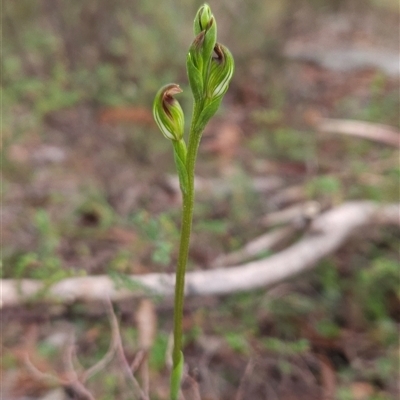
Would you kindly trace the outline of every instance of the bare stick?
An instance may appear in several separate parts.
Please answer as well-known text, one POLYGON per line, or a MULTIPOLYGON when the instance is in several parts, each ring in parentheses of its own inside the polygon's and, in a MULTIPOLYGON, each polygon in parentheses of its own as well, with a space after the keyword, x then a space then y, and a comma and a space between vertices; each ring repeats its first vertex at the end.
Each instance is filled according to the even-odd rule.
POLYGON ((105 300, 106 309, 109 316, 112 328, 113 340, 116 346, 116 352, 123 369, 125 375, 130 384, 139 395, 141 400, 148 400, 148 398, 142 390, 139 384, 133 374, 130 366, 126 358, 123 348, 122 340, 121 338, 118 321, 114 312, 111 301, 108 297, 106 302, 105 300))
POLYGON ((138 369, 146 356, 146 351, 142 350, 139 350, 135 356, 130 366, 131 369, 134 374, 138 369))
POLYGON ((183 379, 182 384, 182 390, 183 394, 187 400, 201 400, 200 390, 198 384, 192 377, 187 374, 186 374, 183 379))
MULTIPOLYGON (((299 241, 282 251, 266 259, 251 262, 238 266, 204 271, 200 270, 187 273, 185 291, 186 295, 218 295, 250 290, 257 288, 271 286, 288 279, 315 266, 318 261, 337 250, 357 229, 372 225, 400 225, 399 217, 400 211, 399 204, 381 205, 371 202, 349 202, 320 215, 311 224, 309 230, 299 241)), ((172 297, 174 290, 175 274, 154 273, 149 274, 129 276, 132 282, 138 289, 116 288, 111 278, 105 275, 73 278, 66 279, 55 284, 48 289, 41 301, 61 301, 68 302, 101 300, 108 297, 113 301, 135 297, 143 297, 157 295, 172 297)), ((0 281, 3 307, 21 304, 30 299, 43 289, 43 283, 35 280, 6 280, 0 281)))
POLYGON ((68 338, 65 351, 64 352, 63 357, 63 361, 68 378, 70 382, 73 382, 79 380, 78 375, 76 371, 75 370, 73 362, 73 357, 75 345, 75 337, 74 333, 71 333, 68 338))
POLYGON ((82 376, 82 382, 85 382, 93 376, 105 368, 113 358, 115 354, 117 346, 117 341, 116 341, 114 333, 112 333, 112 339, 111 339, 109 347, 105 355, 95 364, 84 372, 82 376))
POLYGON ((250 359, 247 365, 243 375, 241 379, 239 387, 237 393, 235 397, 235 400, 243 400, 245 399, 244 394, 245 396, 244 386, 246 381, 250 375, 251 375, 254 368, 254 360, 250 359))
POLYGON ((220 267, 226 265, 237 265, 245 261, 258 255, 259 253, 271 250, 280 243, 292 236, 298 230, 293 226, 286 226, 267 233, 255 239, 248 243, 242 248, 234 252, 228 254, 224 254, 218 257, 212 262, 211 267, 214 268, 220 267))
MULTIPOLYGON (((231 192, 235 190, 235 183, 233 180, 229 181, 222 179, 209 179, 196 176, 194 183, 196 192, 209 193, 213 193, 213 195, 223 195, 231 192)), ((256 192, 265 193, 269 193, 281 188, 284 186, 284 182, 281 178, 274 176, 271 177, 257 178, 252 179, 249 184, 250 188, 256 192)), ((174 175, 170 175, 166 177, 168 183, 171 188, 178 192, 179 190, 179 177, 174 175)))
POLYGON ((321 211, 321 204, 315 201, 309 201, 304 203, 295 204, 292 206, 285 208, 281 210, 269 213, 264 217, 262 219, 262 223, 266 226, 271 226, 292 223, 298 223, 300 224, 306 220, 314 219, 321 211))
POLYGON ((400 148, 400 132, 391 126, 361 121, 334 119, 322 118, 317 122, 316 129, 321 132, 343 134, 368 139, 377 142, 400 148))
POLYGON ((74 391, 81 396, 89 400, 95 400, 94 396, 84 386, 77 378, 75 371, 72 374, 70 370, 68 373, 69 379, 63 379, 58 376, 53 375, 48 373, 42 372, 30 361, 28 354, 26 354, 25 359, 25 364, 26 366, 33 376, 40 380, 48 380, 57 384, 63 387, 71 387, 73 391, 74 391))
POLYGON ((65 386, 69 384, 69 381, 65 380, 62 379, 55 375, 53 375, 49 373, 40 371, 32 362, 30 359, 28 354, 26 352, 24 360, 25 365, 30 373, 39 380, 45 380, 49 381, 53 383, 56 383, 62 386, 65 386))

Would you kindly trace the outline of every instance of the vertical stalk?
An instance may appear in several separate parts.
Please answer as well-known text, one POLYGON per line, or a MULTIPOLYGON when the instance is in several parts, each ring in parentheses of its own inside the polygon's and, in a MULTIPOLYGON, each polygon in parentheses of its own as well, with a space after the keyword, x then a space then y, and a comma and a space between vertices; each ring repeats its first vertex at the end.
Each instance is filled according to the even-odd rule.
POLYGON ((202 131, 195 129, 199 111, 199 107, 195 104, 189 137, 189 141, 187 151, 186 165, 188 177, 188 185, 186 193, 182 195, 183 200, 180 243, 176 275, 174 307, 174 336, 173 359, 173 369, 179 364, 181 355, 182 341, 182 326, 184 299, 185 277, 186 268, 188 257, 194 205, 194 186, 195 164, 202 131))
POLYGON ((203 130, 206 124, 219 108, 223 96, 227 90, 234 70, 233 58, 228 49, 216 42, 216 22, 209 6, 205 3, 197 12, 194 24, 195 38, 189 50, 186 66, 191 89, 195 100, 187 149, 183 140, 184 124, 184 115, 180 106, 173 96, 181 92, 179 85, 175 84, 166 85, 159 90, 153 104, 153 116, 161 131, 166 138, 173 141, 175 161, 178 171, 183 203, 182 210, 181 231, 179 251, 176 273, 174 308, 174 329, 173 366, 170 389, 171 400, 178 400, 184 361, 182 351, 182 326, 186 267, 188 258, 194 206, 194 187, 195 165, 198 149, 203 130))

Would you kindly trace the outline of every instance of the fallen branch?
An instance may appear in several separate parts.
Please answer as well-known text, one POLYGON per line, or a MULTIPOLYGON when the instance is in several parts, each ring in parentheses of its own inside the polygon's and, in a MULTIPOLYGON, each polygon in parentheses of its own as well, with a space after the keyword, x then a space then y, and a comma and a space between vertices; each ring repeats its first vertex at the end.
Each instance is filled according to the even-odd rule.
MULTIPOLYGON (((312 222, 308 231, 299 241, 286 249, 268 258, 233 267, 210 270, 194 271, 187 274, 185 291, 186 295, 219 295, 269 286, 283 281, 313 267, 322 258, 334 252, 358 229, 370 225, 386 225, 391 224, 400 225, 399 217, 400 209, 400 204, 380 205, 370 202, 349 202, 320 215, 312 222)), ((167 297, 173 297, 175 274, 153 273, 144 275, 134 275, 126 278, 132 288, 118 288, 108 275, 70 278, 60 281, 46 290, 41 298, 42 301, 55 301, 68 302, 102 300, 108 297, 113 301, 129 298, 156 295, 167 297)), ((0 281, 2 302, 2 307, 17 305, 30 300, 44 289, 44 283, 32 279, 15 280, 5 279, 0 281)))
POLYGON ((322 118, 316 122, 316 128, 319 132, 332 133, 336 133, 359 137, 375 141, 381 143, 400 148, 400 132, 391 126, 361 121, 334 119, 322 118))
MULTIPOLYGON (((237 190, 237 182, 233 179, 228 180, 215 178, 204 178, 197 176, 195 179, 195 192, 211 193, 219 195, 225 195, 237 190)), ((271 177, 257 178, 251 179, 248 183, 250 189, 256 192, 265 193, 269 193, 281 188, 284 186, 284 181, 278 177, 273 176, 271 177)), ((172 189, 178 192, 180 191, 179 186, 179 180, 178 176, 172 175, 167 175, 167 182, 172 189)))
POLYGON ((318 46, 313 46, 309 44, 297 43, 293 41, 287 44, 284 49, 284 56, 291 60, 303 62, 311 62, 329 70, 338 71, 349 72, 368 69, 372 68, 380 70, 385 74, 391 78, 398 79, 400 69, 398 53, 386 51, 379 49, 343 48, 330 49, 328 48, 318 48, 318 46))
POLYGON ((85 400, 95 400, 95 398, 89 390, 83 384, 74 368, 72 359, 73 349, 73 343, 71 342, 66 350, 63 358, 64 362, 65 370, 63 375, 53 375, 49 373, 45 372, 41 372, 32 362, 29 357, 28 353, 25 354, 25 365, 28 370, 34 377, 40 381, 43 380, 51 382, 65 388, 70 388, 76 394, 81 398, 85 400))
POLYGON ((271 226, 292 223, 290 224, 302 225, 304 221, 314 219, 321 211, 321 204, 315 201, 306 201, 308 202, 299 203, 289 207, 267 214, 262 220, 263 225, 270 227, 271 226))
POLYGON ((211 268, 216 268, 228 265, 237 265, 245 261, 255 257, 262 252, 273 250, 278 245, 292 237, 298 230, 296 226, 291 225, 282 227, 262 235, 246 244, 244 247, 234 252, 227 254, 223 254, 216 258, 211 264, 211 268))
POLYGON ((71 335, 62 358, 65 371, 61 374, 51 374, 47 372, 41 372, 30 360, 28 352, 25 353, 24 359, 25 365, 32 375, 39 380, 47 380, 65 388, 71 388, 81 399, 95 400, 95 398, 89 390, 84 385, 88 379, 105 368, 116 354, 120 362, 128 382, 139 397, 140 400, 149 400, 149 396, 140 387, 126 359, 122 343, 122 339, 120 334, 119 325, 110 300, 106 298, 104 302, 111 326, 112 337, 108 351, 100 361, 82 373, 78 373, 75 368, 75 363, 78 361, 76 356, 74 343, 75 341, 74 335, 71 335))
POLYGON ((141 388, 138 382, 135 377, 130 365, 127 360, 125 354, 123 347, 118 320, 114 312, 112 304, 110 299, 107 299, 104 303, 107 309, 107 313, 109 316, 112 329, 112 334, 113 336, 112 341, 114 345, 115 351, 126 379, 135 393, 139 395, 139 400, 149 400, 148 396, 141 388))

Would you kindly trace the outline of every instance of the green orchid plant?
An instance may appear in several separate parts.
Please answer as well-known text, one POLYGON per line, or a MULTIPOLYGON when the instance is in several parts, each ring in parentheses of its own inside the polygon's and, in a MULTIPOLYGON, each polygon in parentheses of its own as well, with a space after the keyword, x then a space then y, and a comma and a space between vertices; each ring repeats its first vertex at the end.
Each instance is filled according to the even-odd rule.
POLYGON ((215 19, 208 4, 204 4, 197 12, 194 22, 194 39, 187 55, 187 72, 190 86, 194 100, 194 104, 187 146, 184 137, 184 116, 181 106, 174 96, 182 91, 178 84, 169 84, 162 87, 156 95, 153 107, 154 118, 163 135, 172 142, 175 162, 178 173, 183 200, 181 233, 176 275, 174 311, 174 332, 173 367, 171 377, 170 400, 178 400, 184 362, 182 350, 182 325, 184 298, 185 274, 188 256, 194 204, 194 182, 195 164, 199 145, 205 126, 219 108, 223 97, 227 90, 234 72, 234 60, 229 50, 217 41, 217 28, 215 19))

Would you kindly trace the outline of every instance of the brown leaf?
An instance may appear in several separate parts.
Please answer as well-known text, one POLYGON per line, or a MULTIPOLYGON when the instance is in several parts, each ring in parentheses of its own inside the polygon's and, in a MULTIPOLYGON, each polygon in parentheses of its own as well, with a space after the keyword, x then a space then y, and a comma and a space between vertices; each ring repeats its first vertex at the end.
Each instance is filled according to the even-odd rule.
POLYGON ((182 389, 185 400, 201 400, 200 392, 198 383, 191 377, 188 375, 186 375, 183 380, 182 385, 182 389))
POLYGON ((119 227, 112 227, 107 231, 106 238, 124 245, 131 245, 135 242, 137 238, 137 234, 133 231, 128 229, 126 229, 119 227))
POLYGON ((374 393, 374 389, 372 385, 366 382, 355 382, 351 384, 351 389, 352 395, 354 400, 366 400, 370 398, 374 393))
POLYGON ((224 121, 224 122, 213 124, 208 131, 209 132, 208 139, 205 143, 203 147, 205 150, 210 152, 215 153, 220 156, 223 160, 229 161, 236 156, 240 147, 241 139, 241 130, 238 124, 228 121, 224 121))
POLYGON ((335 394, 337 385, 335 373, 334 369, 331 362, 327 357, 323 355, 319 355, 318 358, 320 363, 321 379, 322 387, 324 391, 324 399, 333 399, 335 394))
POLYGON ((148 350, 152 347, 156 333, 157 327, 157 318, 155 309, 154 305, 152 301, 148 299, 143 299, 140 303, 136 316, 136 320, 138 329, 138 337, 139 347, 144 350, 148 350))

